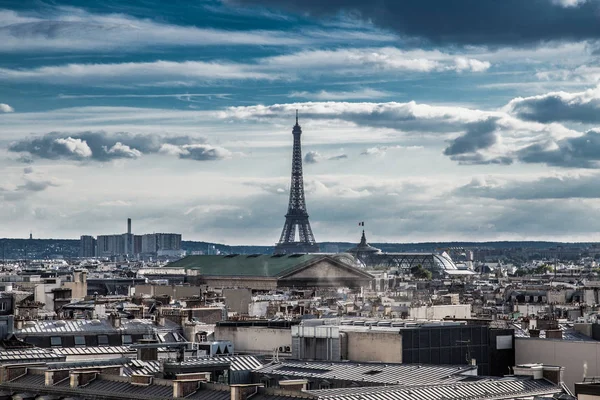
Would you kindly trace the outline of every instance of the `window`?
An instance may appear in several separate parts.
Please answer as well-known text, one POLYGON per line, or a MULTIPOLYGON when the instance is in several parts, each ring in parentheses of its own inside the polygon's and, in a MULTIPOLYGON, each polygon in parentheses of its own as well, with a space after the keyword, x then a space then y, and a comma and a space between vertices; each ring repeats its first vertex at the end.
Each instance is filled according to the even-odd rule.
POLYGON ((75 346, 85 346, 85 337, 83 336, 74 336, 75 346))
POLYGON ((132 336, 130 335, 122 335, 122 343, 123 345, 127 345, 132 344, 132 336))
POLYGON ((7 309, 7 303, 5 302, 0 302, 0 311, 6 311, 7 309))
POLYGON ((51 346, 62 346, 62 339, 63 338, 54 336, 55 337, 50 337, 51 342, 51 346))
POLYGON ((101 346, 108 346, 108 336, 106 335, 98 335, 98 345, 101 346))

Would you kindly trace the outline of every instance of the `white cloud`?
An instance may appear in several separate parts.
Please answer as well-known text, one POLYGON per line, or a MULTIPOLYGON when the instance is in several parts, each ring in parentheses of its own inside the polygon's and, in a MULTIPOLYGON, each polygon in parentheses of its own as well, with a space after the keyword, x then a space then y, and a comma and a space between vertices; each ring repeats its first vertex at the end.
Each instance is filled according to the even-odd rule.
POLYGON ((298 91, 289 93, 288 97, 293 98, 304 98, 318 100, 338 100, 361 99, 375 99, 390 96, 390 93, 387 92, 369 88, 364 88, 352 91, 329 91, 323 90, 316 92, 298 91))
MULTIPOLYGON (((222 118, 248 119, 281 121, 282 118, 291 116, 297 108, 304 118, 311 120, 324 120, 341 121, 365 127, 392 129, 404 133, 408 138, 412 135, 437 135, 440 141, 445 140, 449 142, 444 153, 453 160, 463 164, 509 164, 514 161, 535 162, 544 162, 521 156, 522 151, 529 151, 535 146, 542 146, 549 142, 584 137, 583 133, 569 129, 559 124, 547 124, 521 120, 502 111, 486 111, 459 107, 419 104, 414 102, 402 103, 389 102, 383 103, 312 102, 304 103, 249 106, 245 107, 232 107, 217 114, 222 118)), ((383 152, 378 148, 373 148, 365 154, 377 154, 383 152)))
POLYGON ((396 71, 431 72, 454 71, 462 71, 481 72, 486 70, 492 65, 488 62, 464 57, 459 57, 436 50, 410 50, 406 51, 393 47, 384 47, 382 48, 356 48, 329 50, 310 50, 284 55, 270 57, 260 60, 262 64, 272 68, 282 68, 305 71, 322 71, 326 70, 330 73, 371 73, 379 71, 389 72, 396 71), (365 71, 365 67, 371 68, 365 71))
POLYGON ((55 140, 55 143, 63 145, 67 150, 77 157, 88 158, 92 156, 92 151, 85 140, 80 140, 82 139, 67 137, 69 138, 59 138, 55 140))
POLYGON ((105 201, 98 204, 99 206, 104 207, 127 207, 131 206, 132 203, 128 201, 118 200, 111 200, 109 201, 105 201))
POLYGON ((573 7, 577 7, 585 3, 586 3, 587 0, 552 0, 552 3, 566 8, 573 7))
POLYGON ((33 50, 48 52, 52 51, 87 52, 91 50, 105 51, 121 48, 144 48, 162 46, 210 46, 233 45, 268 46, 297 46, 315 43, 333 43, 344 42, 348 40, 374 42, 388 42, 395 39, 394 35, 379 32, 351 29, 337 29, 324 31, 320 29, 308 29, 292 31, 252 30, 239 31, 168 24, 150 20, 137 18, 123 14, 94 14, 75 7, 58 7, 53 9, 47 8, 45 13, 31 14, 24 14, 9 10, 0 10, 0 51, 20 52, 33 50))
POLYGON ((195 80, 230 79, 234 80, 243 79, 260 79, 269 80, 278 78, 276 74, 259 72, 252 66, 240 64, 194 61, 177 62, 171 61, 154 61, 156 62, 133 63, 93 64, 71 64, 56 66, 49 66, 30 69, 14 69, 0 68, 0 79, 14 81, 40 81, 55 84, 60 83, 81 85, 83 80, 97 82, 116 81, 122 83, 124 78, 131 82, 136 82, 148 80, 180 78, 195 80))
POLYGON ((140 151, 120 142, 116 142, 109 150, 105 146, 105 151, 109 154, 118 156, 120 158, 130 158, 135 159, 140 157, 143 155, 140 151))
MULTIPOLYGON (((400 71, 405 71, 425 73, 450 71, 463 72, 483 72, 491 66, 490 62, 464 57, 458 57, 437 51, 429 51, 419 50, 405 51, 390 47, 373 48, 303 51, 290 54, 256 59, 255 63, 238 63, 218 61, 168 61, 79 64, 75 63, 26 69, 0 68, 0 79, 12 81, 36 81, 54 84, 93 84, 113 82, 122 86, 124 79, 130 85, 157 85, 176 86, 180 84, 193 85, 200 81, 254 79, 262 80, 293 79, 309 74, 388 74, 400 71)), ((364 89, 353 92, 331 93, 323 91, 315 95, 316 99, 330 99, 337 100, 346 98, 373 98, 380 97, 385 93, 370 89, 364 89)))
POLYGON ((403 149, 413 150, 422 149, 424 146, 408 146, 397 145, 393 146, 377 146, 368 148, 361 152, 361 155, 372 156, 377 156, 381 157, 385 155, 389 150, 405 150, 403 149))
POLYGON ((14 108, 9 105, 4 103, 0 103, 0 112, 5 113, 14 112, 14 108))

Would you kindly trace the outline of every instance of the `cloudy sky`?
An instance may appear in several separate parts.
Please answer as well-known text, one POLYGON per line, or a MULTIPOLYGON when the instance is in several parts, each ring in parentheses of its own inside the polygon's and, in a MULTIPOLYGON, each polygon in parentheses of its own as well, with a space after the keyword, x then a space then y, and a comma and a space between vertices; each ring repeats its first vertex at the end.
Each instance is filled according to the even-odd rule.
POLYGON ((201 0, 178 2, 151 0, 47 0, 3 0, 0 9, 0 237, 73 237, 125 232, 125 218, 133 217, 135 233, 181 232, 187 240, 215 241, 230 244, 274 244, 279 237, 287 208, 294 110, 298 108, 303 132, 304 168, 308 210, 317 241, 357 241, 359 221, 364 221, 371 241, 404 242, 464 240, 600 240, 600 170, 600 0, 377 0, 201 0))

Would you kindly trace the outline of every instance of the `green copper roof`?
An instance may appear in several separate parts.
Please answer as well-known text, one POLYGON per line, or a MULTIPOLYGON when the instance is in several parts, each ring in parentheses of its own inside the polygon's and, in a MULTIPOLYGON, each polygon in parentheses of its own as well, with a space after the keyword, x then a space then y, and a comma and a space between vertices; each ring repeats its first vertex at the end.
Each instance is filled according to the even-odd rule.
POLYGON ((202 275, 207 276, 241 276, 264 277, 277 277, 287 270, 291 270, 308 262, 314 260, 325 257, 324 255, 308 254, 294 254, 292 255, 207 255, 189 256, 169 264, 164 268, 180 268, 196 270, 202 275))

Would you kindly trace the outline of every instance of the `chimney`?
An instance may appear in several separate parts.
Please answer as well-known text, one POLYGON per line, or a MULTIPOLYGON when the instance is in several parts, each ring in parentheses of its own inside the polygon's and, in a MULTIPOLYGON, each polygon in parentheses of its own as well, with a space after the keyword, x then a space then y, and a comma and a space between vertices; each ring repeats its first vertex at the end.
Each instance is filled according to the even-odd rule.
MULTIPOLYGON (((158 348, 148 347, 139 347, 137 350, 137 359, 143 361, 158 361, 158 348)), ((154 344, 158 342, 153 339, 140 339, 138 344, 154 344)))
POLYGON ((69 378, 69 370, 46 370, 45 373, 45 386, 53 386, 60 382, 69 378))
POLYGON ((258 388, 264 386, 261 384, 238 384, 234 385, 230 385, 231 400, 246 400, 258 392, 258 388))
POLYGON ((145 386, 149 386, 151 385, 153 381, 153 376, 151 375, 133 374, 131 375, 131 379, 130 381, 132 385, 145 386))
POLYGON ((117 329, 121 328, 121 317, 118 313, 114 312, 116 313, 111 313, 109 316, 109 320, 113 328, 117 329))
POLYGON ((563 379, 564 367, 558 366, 549 366, 543 365, 543 377, 556 385, 560 385, 563 383, 563 379))
POLYGON ((192 394, 197 391, 200 387, 200 382, 203 380, 195 379, 191 379, 187 380, 173 380, 173 398, 184 398, 192 394))
POLYGON ((131 232, 131 218, 128 218, 127 221, 127 232, 130 236, 131 232))
POLYGON ((530 337, 537 338, 539 338, 540 332, 540 330, 536 329, 529 329, 529 331, 530 337))
POLYGON ((18 316, 14 318, 14 327, 16 330, 20 330, 23 329, 23 324, 24 322, 22 318, 18 316))
POLYGON ((549 339, 563 339, 562 330, 558 329, 549 329, 547 330, 546 331, 546 338, 549 339))
POLYGON ((70 388, 76 388, 87 385, 87 384, 96 379, 97 375, 97 371, 73 371, 70 375, 70 388))
POLYGON ((544 379, 543 372, 543 364, 521 364, 523 365, 518 365, 513 368, 513 372, 515 376, 529 376, 535 379, 544 379))

